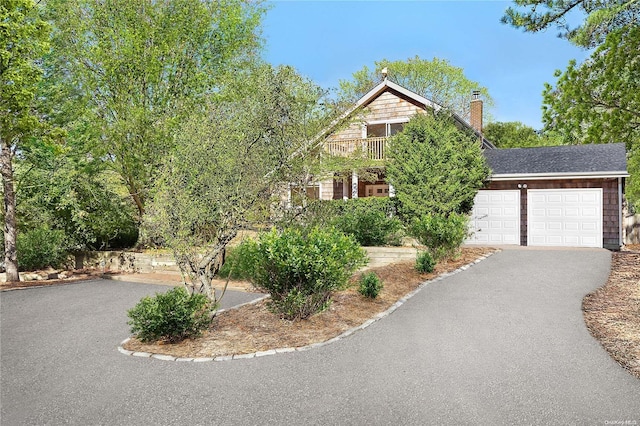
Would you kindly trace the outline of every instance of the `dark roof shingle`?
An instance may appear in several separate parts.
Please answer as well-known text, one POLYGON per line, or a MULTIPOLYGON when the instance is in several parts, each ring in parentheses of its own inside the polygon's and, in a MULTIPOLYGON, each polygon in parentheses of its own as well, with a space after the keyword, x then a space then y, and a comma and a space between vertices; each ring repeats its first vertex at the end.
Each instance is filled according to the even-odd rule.
POLYGON ((494 175, 511 174, 549 174, 615 172, 626 174, 627 170, 625 144, 621 143, 613 144, 567 145, 560 146, 527 148, 499 149, 489 149, 484 151, 487 162, 494 175))

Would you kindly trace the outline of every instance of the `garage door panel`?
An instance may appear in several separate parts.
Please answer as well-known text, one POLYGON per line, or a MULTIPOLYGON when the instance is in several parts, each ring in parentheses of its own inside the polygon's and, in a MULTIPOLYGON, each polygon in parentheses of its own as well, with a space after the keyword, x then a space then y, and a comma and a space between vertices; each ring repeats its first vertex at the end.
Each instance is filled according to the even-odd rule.
POLYGON ((570 231, 576 231, 580 230, 581 227, 579 223, 577 222, 566 222, 564 228, 565 230, 570 231))
POLYGON ((528 245, 602 247, 602 189, 598 188, 580 189, 555 189, 543 190, 537 189, 528 191, 528 245))
POLYGON ((561 222, 549 222, 548 225, 548 229, 553 230, 562 230, 563 226, 561 222))
POLYGON ((465 241, 469 244, 520 244, 520 192, 512 190, 499 190, 495 191, 483 190, 476 195, 474 202, 474 207, 470 219, 469 228, 472 235, 465 241))
POLYGON ((565 217, 579 217, 580 215, 580 209, 576 207, 568 207, 566 208, 565 209, 565 217))
POLYGON ((547 212, 543 209, 532 209, 531 215, 541 217, 545 217, 546 213, 547 212))
POLYGON ((576 236, 566 236, 564 240, 564 242, 568 245, 575 245, 575 246, 579 245, 579 238, 576 236))

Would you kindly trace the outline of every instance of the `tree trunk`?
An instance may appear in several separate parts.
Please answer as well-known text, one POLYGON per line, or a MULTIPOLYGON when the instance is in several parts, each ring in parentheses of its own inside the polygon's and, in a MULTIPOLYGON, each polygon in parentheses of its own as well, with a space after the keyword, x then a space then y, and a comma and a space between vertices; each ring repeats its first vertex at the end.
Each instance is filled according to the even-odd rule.
POLYGON ((0 172, 2 176, 4 194, 4 249, 5 253, 4 260, 6 271, 6 278, 7 282, 19 281, 16 242, 17 236, 16 213, 16 200, 15 196, 12 163, 13 154, 10 146, 3 140, 0 143, 1 147, 0 158, 0 172))

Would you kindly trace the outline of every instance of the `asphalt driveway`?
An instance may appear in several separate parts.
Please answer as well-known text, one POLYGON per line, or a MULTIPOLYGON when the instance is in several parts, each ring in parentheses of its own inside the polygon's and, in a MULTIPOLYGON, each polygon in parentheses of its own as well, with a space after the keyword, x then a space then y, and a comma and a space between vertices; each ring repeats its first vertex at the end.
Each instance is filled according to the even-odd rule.
MULTIPOLYGON (((251 359, 202 363, 180 363, 124 356, 115 348, 128 334, 126 312, 141 296, 162 290, 155 286, 109 281, 98 281, 54 287, 0 293, 0 424, 182 424, 186 425, 239 424, 480 424, 617 424, 640 424, 640 382, 617 365, 585 329, 580 308, 582 296, 606 282, 611 254, 603 250, 509 250, 498 254, 461 273, 430 284, 387 318, 334 344, 306 351, 251 359)), ((246 295, 233 293, 227 303, 240 303, 246 295)))

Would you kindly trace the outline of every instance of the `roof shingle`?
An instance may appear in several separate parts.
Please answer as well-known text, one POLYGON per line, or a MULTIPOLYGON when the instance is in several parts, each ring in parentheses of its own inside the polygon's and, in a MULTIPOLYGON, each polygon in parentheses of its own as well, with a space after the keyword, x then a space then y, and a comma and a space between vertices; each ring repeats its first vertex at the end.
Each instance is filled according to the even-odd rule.
POLYGON ((612 172, 619 172, 626 175, 627 170, 625 144, 621 143, 610 144, 568 145, 547 147, 500 149, 489 149, 484 151, 487 162, 494 175, 511 174, 552 174, 612 172))

